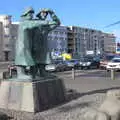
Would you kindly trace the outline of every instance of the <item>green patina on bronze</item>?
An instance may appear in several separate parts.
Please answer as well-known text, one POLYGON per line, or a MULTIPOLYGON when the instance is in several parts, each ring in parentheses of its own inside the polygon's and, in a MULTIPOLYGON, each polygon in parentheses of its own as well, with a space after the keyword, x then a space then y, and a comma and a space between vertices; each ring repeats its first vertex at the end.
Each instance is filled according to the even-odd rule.
POLYGON ((60 21, 53 11, 49 9, 44 9, 39 12, 36 16, 38 18, 34 19, 33 18, 34 11, 33 8, 30 7, 26 9, 21 16, 21 21, 19 27, 18 35, 18 39, 16 43, 16 48, 15 63, 18 67, 20 69, 17 69, 18 74, 18 78, 30 78, 30 76, 30 75, 26 75, 24 71, 25 67, 31 66, 31 75, 33 75, 33 73, 35 78, 36 73, 35 75, 36 69, 38 69, 43 70, 45 73, 45 65, 51 63, 51 57, 50 52, 48 49, 48 38, 47 40, 48 34, 49 32, 54 29, 58 26, 60 25, 60 21), (47 20, 47 15, 49 14, 52 20, 47 20), (29 76, 29 77, 25 77, 28 76, 29 76))

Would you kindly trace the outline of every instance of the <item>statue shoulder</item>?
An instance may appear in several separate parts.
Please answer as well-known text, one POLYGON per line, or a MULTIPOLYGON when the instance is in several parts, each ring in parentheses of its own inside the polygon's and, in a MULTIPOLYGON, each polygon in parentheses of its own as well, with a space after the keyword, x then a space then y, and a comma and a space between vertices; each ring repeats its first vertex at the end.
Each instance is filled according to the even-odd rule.
POLYGON ((21 23, 20 22, 20 26, 24 29, 28 29, 26 28, 31 29, 40 25, 39 21, 37 20, 28 20, 26 21, 25 21, 21 23))

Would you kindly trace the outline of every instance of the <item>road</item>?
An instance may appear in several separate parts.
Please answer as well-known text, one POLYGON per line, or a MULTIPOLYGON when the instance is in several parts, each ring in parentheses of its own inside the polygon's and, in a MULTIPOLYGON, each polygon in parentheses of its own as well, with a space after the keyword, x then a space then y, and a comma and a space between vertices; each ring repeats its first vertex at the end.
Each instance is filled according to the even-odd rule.
POLYGON ((58 76, 63 79, 66 87, 67 88, 71 89, 76 90, 79 92, 83 92, 94 91, 100 91, 104 90, 102 91, 109 89, 120 88, 120 72, 115 72, 115 80, 112 80, 111 77, 110 72, 108 72, 105 70, 80 70, 75 72, 75 80, 72 79, 72 71, 62 73, 61 71, 61 73, 57 73, 58 76))

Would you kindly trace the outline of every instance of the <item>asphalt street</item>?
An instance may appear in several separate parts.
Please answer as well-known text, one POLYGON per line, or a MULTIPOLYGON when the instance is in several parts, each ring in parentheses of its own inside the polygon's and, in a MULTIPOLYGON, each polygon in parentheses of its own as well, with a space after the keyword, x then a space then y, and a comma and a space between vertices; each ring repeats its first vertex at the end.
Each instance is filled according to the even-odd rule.
MULTIPOLYGON (((63 79, 66 88, 76 90, 76 91, 82 93, 80 92, 96 91, 96 90, 100 91, 104 90, 109 89, 119 88, 120 86, 120 72, 115 72, 115 80, 112 80, 111 77, 111 73, 106 71, 106 70, 93 69, 91 70, 76 70, 74 71, 75 75, 75 80, 73 80, 73 76, 72 73, 74 72, 70 71, 67 71, 63 72, 53 73, 55 74, 59 77, 63 79)), ((7 65, 3 63, 1 64, 0 65, 0 78, 2 78, 2 72, 7 70, 7 65)))
POLYGON ((65 73, 60 72, 62 73, 57 73, 58 76, 63 79, 66 87, 67 88, 71 89, 76 90, 76 91, 81 93, 82 92, 99 91, 103 92, 102 91, 110 89, 120 88, 120 72, 115 72, 115 78, 113 81, 111 78, 111 73, 106 71, 107 70, 99 70, 93 69, 95 70, 79 70, 75 71, 75 80, 73 80, 72 75, 72 71, 64 72, 65 73))

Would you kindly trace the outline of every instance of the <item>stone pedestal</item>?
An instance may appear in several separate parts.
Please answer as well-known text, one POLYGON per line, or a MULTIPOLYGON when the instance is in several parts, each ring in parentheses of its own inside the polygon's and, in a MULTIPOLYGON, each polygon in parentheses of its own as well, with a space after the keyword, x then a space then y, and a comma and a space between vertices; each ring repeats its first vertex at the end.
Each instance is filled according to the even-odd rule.
POLYGON ((54 78, 46 79, 39 81, 41 80, 34 80, 34 82, 30 82, 6 81, 2 81, 0 88, 0 108, 16 110, 17 111, 35 112, 39 112, 45 110, 61 103, 64 102, 65 98, 65 90, 64 85, 61 79, 60 79, 56 77, 54 78))

